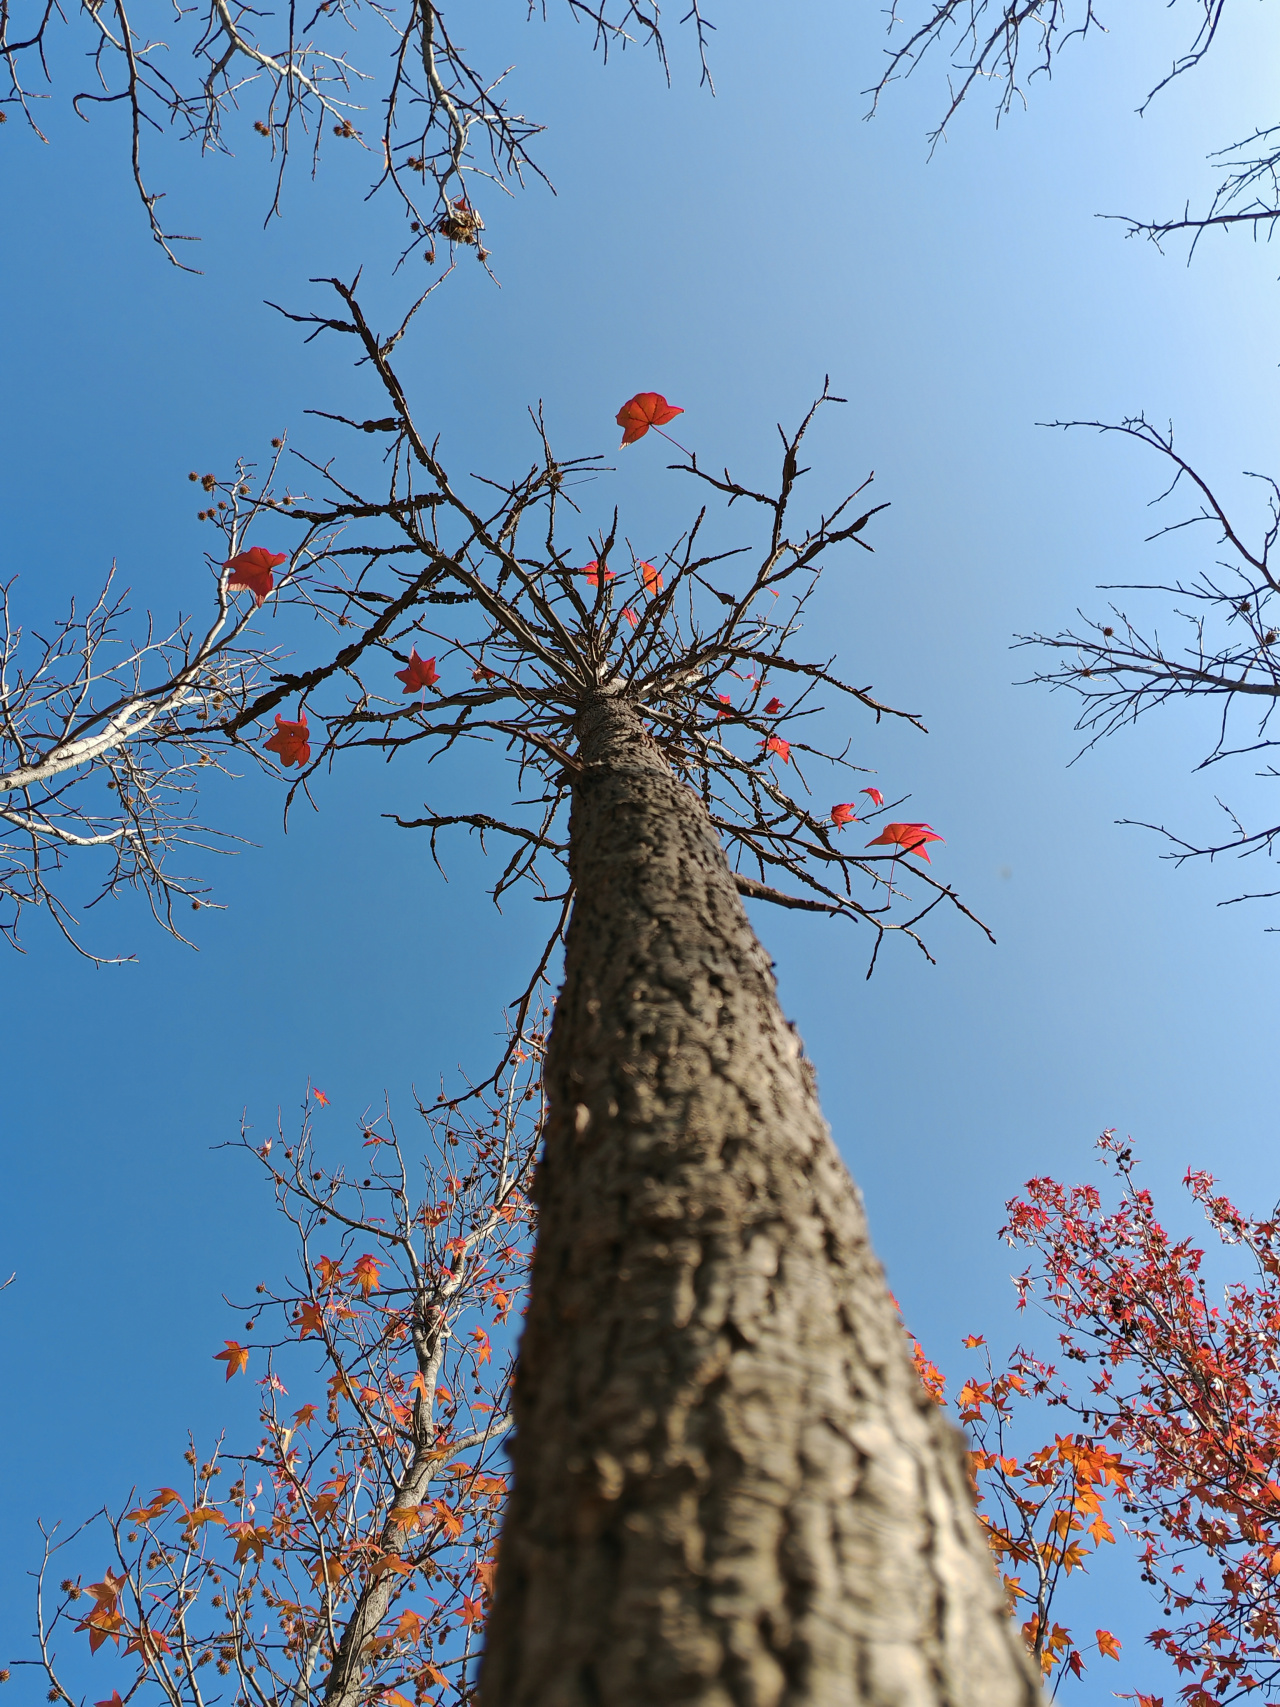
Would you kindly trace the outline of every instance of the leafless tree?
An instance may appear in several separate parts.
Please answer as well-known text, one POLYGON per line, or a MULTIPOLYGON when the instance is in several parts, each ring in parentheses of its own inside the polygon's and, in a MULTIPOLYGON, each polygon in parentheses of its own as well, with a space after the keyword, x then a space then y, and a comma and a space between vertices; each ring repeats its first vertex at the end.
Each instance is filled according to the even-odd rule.
MULTIPOLYGON (((1050 76, 1062 49, 1073 40, 1107 33, 1094 0, 926 0, 921 16, 903 17, 896 2, 890 12, 890 34, 899 37, 889 49, 885 68, 871 91, 874 110, 893 83, 914 72, 923 62, 948 61, 949 97, 929 141, 936 146, 963 102, 981 88, 995 90, 998 119, 1005 117, 1015 103, 1026 104, 1028 88, 1037 75, 1050 76)), ((1184 232, 1195 242, 1208 230, 1243 226, 1268 237, 1280 215, 1280 126, 1265 126, 1210 156, 1220 180, 1205 209, 1194 214, 1189 202, 1181 215, 1147 220, 1118 215, 1130 235, 1144 235, 1156 242, 1184 232)), ((1198 67, 1217 40, 1226 0, 1195 0, 1191 8, 1194 25, 1186 46, 1141 102, 1141 112, 1178 77, 1198 67)))
MULTIPOLYGON (((163 13, 146 0, 84 0, 68 12, 54 0, 0 0, 0 52, 9 84, 0 97, 0 120, 11 107, 43 138, 38 106, 48 98, 53 30, 65 25, 92 61, 92 82, 73 96, 74 110, 87 119, 97 107, 119 104, 128 112, 132 175, 155 240, 179 266, 174 246, 194 240, 169 229, 144 162, 144 141, 170 129, 205 152, 231 153, 236 145, 269 148, 275 172, 268 217, 280 211, 287 165, 298 152, 317 170, 326 133, 370 155, 371 194, 385 190, 398 200, 409 228, 402 256, 467 245, 485 261, 480 187, 510 193, 530 176, 546 179, 529 148, 543 127, 510 104, 506 88, 511 66, 482 67, 462 40, 475 21, 426 0, 412 0, 403 13, 379 0, 320 0, 306 8, 249 6, 240 0, 209 0, 163 13)), ((565 0, 602 55, 639 43, 653 51, 665 72, 668 52, 657 7, 627 0, 565 0)), ((704 83, 711 80, 706 56, 712 26, 692 0, 683 18, 693 29, 704 83)))
POLYGON ((333 280, 340 308, 301 319, 352 339, 389 412, 345 426, 385 437, 386 485, 369 497, 327 459, 307 464, 318 493, 289 507, 305 530, 347 528, 308 574, 314 596, 353 637, 324 662, 285 670, 221 726, 228 741, 248 740, 273 713, 296 747, 300 789, 352 750, 468 760, 478 743, 510 750, 515 807, 400 814, 437 844, 455 828, 511 847, 494 892, 521 881, 552 909, 546 946, 512 1022, 523 1029, 538 979, 563 940, 565 976, 547 1047, 545 1145, 535 1188, 540 1228, 514 1391, 514 1492, 505 1518, 480 1692, 486 1704, 814 1701, 1032 1703, 1039 1690, 1006 1613, 972 1512, 961 1446, 923 1394, 866 1232, 860 1200, 821 1118, 812 1071, 779 1008, 770 963, 750 929, 741 895, 805 907, 885 937, 918 938, 923 914, 960 898, 918 859, 926 825, 889 825, 871 851, 845 847, 847 811, 812 805, 808 779, 857 769, 847 745, 823 742, 820 693, 881 718, 895 714, 872 691, 797 651, 801 622, 833 549, 868 550, 866 484, 804 523, 795 514, 805 435, 829 392, 783 441, 779 486, 760 491, 687 455, 673 467, 719 505, 759 518, 746 545, 725 540, 706 503, 667 552, 644 561, 612 518, 589 539, 578 507, 598 460, 557 458, 535 413, 535 460, 516 480, 450 476, 437 434, 418 425, 388 351, 349 286, 333 280))
MULTIPOLYGON (((1191 527, 1208 527, 1224 556, 1191 577, 1164 583, 1119 586, 1106 590, 1157 595, 1166 618, 1172 617, 1177 638, 1171 643, 1156 625, 1131 617, 1123 606, 1113 602, 1105 616, 1082 619, 1082 626, 1057 633, 1022 635, 1019 643, 1049 650, 1052 662, 1033 679, 1077 693, 1082 703, 1077 725, 1090 744, 1170 701, 1206 697, 1212 709, 1213 737, 1198 769, 1241 758, 1265 761, 1262 777, 1280 776, 1267 757, 1280 740, 1270 729, 1280 695, 1280 585, 1271 558, 1280 528, 1280 487, 1271 476, 1256 476, 1264 496, 1264 515, 1253 539, 1231 517, 1206 479, 1191 466, 1175 445, 1172 428, 1158 428, 1141 416, 1113 424, 1097 422, 1055 423, 1119 435, 1153 450, 1172 471, 1172 480, 1155 502, 1189 493, 1192 513, 1158 530, 1152 540, 1191 527)), ((1175 860, 1275 853, 1280 823, 1252 830, 1220 799, 1230 832, 1213 840, 1190 840, 1152 824, 1170 841, 1175 860)))
POLYGON ((0 931, 18 947, 20 918, 29 906, 43 907, 72 945, 91 959, 106 959, 83 944, 66 890, 68 864, 78 878, 97 867, 100 898, 131 886, 144 892, 158 921, 180 937, 176 906, 208 904, 206 886, 172 870, 175 849, 226 846, 226 838, 199 825, 191 815, 199 770, 224 763, 226 745, 217 728, 261 690, 274 651, 259 616, 272 617, 281 599, 316 608, 294 580, 320 542, 308 534, 295 561, 276 575, 260 599, 235 584, 226 560, 239 552, 255 520, 275 506, 272 483, 282 445, 278 445, 262 484, 244 464, 222 483, 210 473, 199 482, 221 545, 209 560, 209 607, 203 617, 180 615, 167 627, 145 614, 139 635, 128 632, 127 592, 118 590, 115 567, 85 611, 73 605, 44 632, 23 630, 16 617, 16 578, 0 588, 0 906, 0 931))

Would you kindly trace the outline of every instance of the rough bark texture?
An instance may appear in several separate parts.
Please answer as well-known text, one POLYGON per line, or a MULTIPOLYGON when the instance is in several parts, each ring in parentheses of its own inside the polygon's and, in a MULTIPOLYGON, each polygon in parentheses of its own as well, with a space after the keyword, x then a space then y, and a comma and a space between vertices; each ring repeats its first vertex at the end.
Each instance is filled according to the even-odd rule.
POLYGON ((480 1694, 485 1707, 1029 1707, 1041 1698, 973 1517, 959 1437, 921 1390, 867 1233, 860 1197, 831 1141, 797 1037, 780 1014, 770 963, 751 930, 721 849, 696 795, 675 778, 627 705, 602 698, 583 711, 571 837, 576 899, 548 1060, 549 1128, 537 1186, 540 1233, 515 1395, 514 1485, 502 1546, 480 1694))

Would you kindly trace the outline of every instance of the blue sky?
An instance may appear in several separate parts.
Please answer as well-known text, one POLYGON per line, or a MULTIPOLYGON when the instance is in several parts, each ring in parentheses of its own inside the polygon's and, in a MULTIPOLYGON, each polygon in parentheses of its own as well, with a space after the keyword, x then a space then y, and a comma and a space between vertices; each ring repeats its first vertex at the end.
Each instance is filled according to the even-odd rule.
MULTIPOLYGON (((879 16, 821 0, 787 14, 744 3, 719 20, 714 101, 679 52, 671 91, 639 53, 599 66, 572 25, 512 22, 523 103, 551 121, 542 152, 559 196, 535 188, 490 221, 498 287, 465 266, 424 311, 401 365, 452 466, 502 472, 528 455, 526 406, 540 399, 563 452, 615 452, 618 402, 651 387, 685 406, 683 441, 753 479, 772 466, 775 420, 792 422, 827 374, 848 401, 814 439, 815 496, 876 473, 875 551, 835 570, 814 620, 852 675, 925 716, 930 736, 848 720, 858 757, 948 838, 935 863, 996 932, 997 948, 957 920, 932 930, 936 968, 899 946, 864 983, 865 945, 851 929, 756 907, 787 1006, 815 1059, 831 1128, 867 1196, 877 1244, 911 1324, 943 1367, 961 1369, 960 1335, 1016 1336, 1002 1204, 1030 1174, 1086 1175, 1102 1128, 1128 1129, 1173 1222, 1193 1225, 1176 1186, 1187 1165, 1207 1166, 1250 1209, 1280 1197, 1271 1067, 1278 939, 1263 909, 1215 907, 1236 885, 1230 870, 1173 870, 1124 818, 1211 825, 1215 779, 1191 773, 1209 730, 1196 710, 1173 712, 1079 760, 1067 701, 1015 683, 1031 668, 1009 638, 1100 606, 1097 582, 1161 577, 1194 560, 1194 544, 1143 545, 1162 471, 1135 449, 1035 423, 1146 410, 1247 506, 1242 469, 1276 466, 1275 255, 1243 239, 1206 242, 1190 269, 1094 215, 1171 210, 1209 181, 1202 156, 1269 118, 1276 27, 1260 11, 1227 18, 1216 54, 1139 119, 1133 110, 1175 51, 1184 19, 1151 3, 1069 52, 1000 128, 975 104, 930 161, 923 138, 944 94, 936 70, 898 88, 870 125, 862 96, 881 53, 879 16)), ((346 766, 281 833, 279 785, 257 774, 210 790, 205 814, 253 845, 205 867, 229 910, 199 916, 196 954, 162 938, 128 902, 93 914, 95 943, 137 950, 138 964, 95 971, 35 924, 3 970, 1 1267, 18 1275, 0 1302, 6 1373, 0 1656, 25 1650, 36 1517, 68 1519, 174 1474, 187 1430, 245 1416, 211 1356, 236 1323, 221 1302, 288 1261, 257 1181, 217 1146, 321 1084, 336 1145, 352 1140, 361 1110, 485 1055, 542 921, 520 901, 495 914, 476 851, 457 843, 443 884, 422 841, 383 820, 437 790, 410 763, 346 766)), ((309 345, 263 301, 313 306, 309 277, 368 266, 369 298, 390 316, 406 287, 387 276, 390 211, 363 205, 354 150, 289 192, 285 220, 262 229, 267 184, 256 162, 160 153, 174 226, 202 231, 199 278, 177 274, 147 242, 110 114, 85 127, 54 103, 48 148, 6 125, 3 458, 4 567, 29 618, 54 610, 117 561, 139 608, 189 606, 205 583, 189 469, 221 469, 286 426, 299 447, 329 445, 307 407, 359 414, 369 390, 338 341, 309 345)), ((1132 1573, 1113 1569, 1082 1585, 1065 1621, 1107 1623, 1125 1640, 1125 1661, 1064 1690, 1084 1702, 1168 1684, 1140 1643, 1155 1613, 1132 1573)), ((642 556, 680 530, 692 500, 650 439, 625 455, 587 500, 600 516, 616 501, 642 556)), ((1240 775, 1228 797, 1265 803, 1266 788, 1240 775)))

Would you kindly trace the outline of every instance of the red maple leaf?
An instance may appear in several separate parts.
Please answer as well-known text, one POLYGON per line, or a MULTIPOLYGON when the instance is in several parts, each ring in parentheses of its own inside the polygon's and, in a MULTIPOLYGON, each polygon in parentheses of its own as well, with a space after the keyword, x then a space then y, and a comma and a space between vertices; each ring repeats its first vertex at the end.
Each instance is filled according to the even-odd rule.
POLYGON ((638 624, 640 619, 633 609, 629 607, 623 607, 622 615, 634 629, 638 624))
POLYGON ((286 560, 287 554, 271 553, 264 548, 255 546, 225 561, 221 567, 234 571, 227 582, 228 589, 245 588, 253 593, 256 605, 260 607, 274 588, 273 570, 286 560))
POLYGON ((855 821, 857 816, 854 803, 842 803, 833 806, 831 810, 831 818, 833 825, 837 828, 842 828, 850 822, 855 821))
POLYGON ((325 1107, 329 1106, 329 1098, 321 1091, 317 1089, 313 1089, 313 1095, 316 1101, 320 1106, 325 1107))
POLYGON ((683 408, 670 405, 664 396, 655 392, 640 392, 623 404, 616 417, 617 423, 624 429, 623 446, 636 442, 653 427, 660 428, 684 412, 683 408))
POLYGON ((934 840, 941 841, 945 840, 925 823, 891 823, 883 828, 879 835, 866 845, 870 847, 878 845, 895 845, 905 854, 917 853, 926 863, 931 863, 924 844, 934 840))
POLYGON ((884 797, 880 790, 874 787, 863 788, 862 792, 870 797, 876 806, 883 806, 884 797))
POLYGON ((773 753, 781 757, 784 763, 789 763, 790 746, 789 742, 779 736, 774 735, 767 738, 761 742, 762 749, 767 753, 773 753))
MULTIPOLYGON (((583 573, 588 584, 592 586, 598 586, 600 565, 597 560, 593 560, 585 566, 583 573)), ((615 572, 605 567, 603 572, 605 583, 615 578, 615 572)))
POLYGON ((723 708, 717 712, 717 720, 722 720, 732 715, 731 699, 728 694, 721 694, 717 696, 723 708))
POLYGON ((650 563, 641 561, 638 565, 645 590, 651 597, 663 591, 664 581, 662 574, 650 563))
POLYGON ((276 714, 275 721, 277 728, 276 733, 265 744, 265 750, 279 754, 281 765, 286 768, 294 764, 301 766, 309 762, 311 751, 309 744, 309 727, 304 715, 300 714, 298 721, 289 721, 276 714))
POLYGON ((775 696, 771 698, 764 708, 765 715, 774 715, 783 709, 783 702, 775 696))
POLYGON ((234 1374, 242 1371, 246 1368, 250 1354, 249 1349, 232 1340, 227 1340, 223 1351, 214 1355, 214 1360, 225 1361, 227 1365, 226 1380, 230 1380, 234 1374))
POLYGON ((396 677, 405 684, 403 691, 407 693, 417 692, 421 689, 435 686, 438 680, 435 657, 424 660, 418 655, 414 646, 406 670, 395 672, 396 677))

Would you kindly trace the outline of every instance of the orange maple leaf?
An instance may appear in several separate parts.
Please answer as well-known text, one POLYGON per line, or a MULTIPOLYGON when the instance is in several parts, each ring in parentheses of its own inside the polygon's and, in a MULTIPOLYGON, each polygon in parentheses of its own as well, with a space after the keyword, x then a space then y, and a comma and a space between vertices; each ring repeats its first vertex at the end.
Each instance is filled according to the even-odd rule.
POLYGON ((342 1280, 342 1272, 337 1262, 330 1258, 322 1255, 315 1264, 316 1269, 322 1284, 326 1287, 331 1287, 342 1280))
POLYGON ((323 1337, 323 1313, 317 1305, 305 1300, 299 1306, 293 1318, 294 1324, 299 1330, 298 1339, 304 1339, 312 1334, 323 1337))
POLYGON ((183 1505, 181 1498, 175 1490, 163 1487, 156 1490, 148 1504, 126 1514, 129 1521, 150 1522, 170 1505, 174 1503, 183 1505))
POLYGON ((424 660, 418 656, 415 646, 411 653, 406 669, 395 672, 396 677, 404 683, 403 693, 412 693, 424 688, 435 686, 438 680, 435 657, 424 660))
POLYGON ((397 1639, 418 1640, 422 1634, 423 1624, 420 1615, 412 1610, 406 1610, 401 1613, 392 1635, 397 1639))
POLYGON ((247 1367, 250 1353, 249 1349, 232 1340, 227 1340, 223 1351, 214 1355, 214 1360, 225 1361, 227 1365, 225 1380, 229 1381, 233 1375, 242 1371, 247 1367))
POLYGON ((664 579, 661 573, 650 563, 641 561, 637 566, 641 573, 642 580, 645 590, 651 597, 662 591, 664 586, 664 579))
POLYGON ((1096 1629, 1096 1638, 1099 1651, 1104 1657, 1108 1657, 1118 1660, 1120 1655, 1121 1643, 1111 1632, 1101 1629, 1096 1629))
POLYGON ((359 1283, 363 1295, 366 1299, 379 1286, 379 1262, 371 1253, 365 1253, 356 1261, 351 1271, 351 1277, 359 1283))
POLYGON ((293 764, 304 765, 310 761, 309 727, 304 714, 300 714, 298 721, 287 721, 277 713, 275 717, 277 731, 265 744, 264 750, 277 753, 283 767, 287 768, 293 764))
POLYGON ((247 1521, 227 1525, 228 1533, 237 1538, 235 1560, 237 1564, 246 1562, 251 1555, 259 1561, 263 1560, 266 1547, 272 1537, 270 1527, 258 1527, 247 1521))
POLYGON ((221 567, 234 571, 227 582, 228 589, 243 588, 252 591, 257 606, 261 607, 274 587, 273 570, 286 560, 287 554, 270 552, 261 547, 255 546, 225 561, 221 567))
POLYGON ((924 845, 928 842, 945 840, 925 823, 890 823, 866 846, 885 845, 894 845, 904 854, 918 854, 927 864, 931 861, 924 845))
POLYGON ((320 1106, 325 1107, 329 1106, 329 1098, 321 1091, 317 1089, 313 1089, 313 1095, 316 1101, 320 1106))
POLYGON ((636 442, 652 428, 661 428, 683 412, 683 408, 670 405, 664 396, 655 392, 640 392, 623 404, 615 418, 624 431, 622 447, 636 442))
POLYGON ((227 1521, 224 1515, 212 1506, 199 1506, 188 1511, 184 1520, 187 1530, 187 1539, 190 1540, 201 1526, 210 1523, 225 1525, 227 1521))
POLYGON ((449 1538, 454 1539, 461 1535, 463 1528, 463 1521, 448 1505, 444 1500, 438 1499, 431 1502, 431 1508, 436 1514, 442 1527, 449 1538))
POLYGON ((108 1566, 101 1582, 88 1585, 87 1591, 94 1599, 95 1605, 82 1622, 74 1628, 78 1631, 88 1631, 91 1652, 96 1652, 108 1638, 118 1643, 124 1621, 118 1610, 118 1599, 127 1579, 124 1573, 116 1578, 108 1566))
POLYGON ((856 821, 857 816, 854 803, 842 803, 834 805, 831 809, 831 821, 836 828, 843 828, 850 822, 856 821))
POLYGON ((790 743, 780 736, 773 735, 760 742, 763 752, 772 753, 781 757, 784 763, 789 763, 790 743))
POLYGON ((478 1364, 487 1364, 490 1360, 490 1344, 488 1334, 481 1328, 471 1329, 471 1337, 476 1341, 475 1356, 478 1364))

